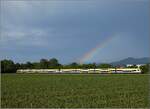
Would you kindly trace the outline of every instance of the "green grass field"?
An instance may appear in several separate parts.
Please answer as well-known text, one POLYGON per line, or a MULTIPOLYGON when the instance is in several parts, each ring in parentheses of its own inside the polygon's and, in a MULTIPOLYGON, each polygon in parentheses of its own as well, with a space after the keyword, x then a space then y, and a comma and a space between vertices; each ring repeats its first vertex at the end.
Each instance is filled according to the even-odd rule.
POLYGON ((2 107, 13 108, 21 107, 22 108, 29 107, 27 108, 34 107, 42 108, 51 107, 55 108, 59 107, 64 108, 70 107, 74 108, 79 107, 83 108, 92 107, 92 108, 99 107, 103 108, 104 107, 112 108, 119 107, 126 107, 131 108, 136 107, 140 108, 148 107, 149 99, 148 101, 149 85, 149 75, 135 74, 124 74, 118 75, 120 74, 105 75, 107 74, 101 75, 97 74, 83 75, 79 74, 75 75, 63 74, 64 75, 52 74, 1 74, 1 103, 2 107))

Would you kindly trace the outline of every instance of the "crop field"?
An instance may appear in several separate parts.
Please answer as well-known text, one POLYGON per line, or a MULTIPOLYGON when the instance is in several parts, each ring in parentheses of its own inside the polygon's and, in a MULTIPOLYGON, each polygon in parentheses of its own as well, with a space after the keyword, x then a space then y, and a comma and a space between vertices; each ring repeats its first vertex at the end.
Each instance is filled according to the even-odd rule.
POLYGON ((84 108, 104 108, 102 107, 109 108, 118 108, 116 107, 123 108, 144 108, 149 107, 149 75, 139 74, 103 74, 69 74, 14 74, 1 74, 1 107, 6 108, 48 108, 52 108, 50 107, 57 108, 79 108, 77 107, 84 108))

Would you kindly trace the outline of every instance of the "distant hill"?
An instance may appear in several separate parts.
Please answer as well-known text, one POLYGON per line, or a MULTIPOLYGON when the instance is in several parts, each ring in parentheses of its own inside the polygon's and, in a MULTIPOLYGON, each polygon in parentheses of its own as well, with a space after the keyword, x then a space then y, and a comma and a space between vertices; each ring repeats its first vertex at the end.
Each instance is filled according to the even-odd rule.
POLYGON ((112 65, 120 65, 133 64, 145 64, 150 63, 150 58, 149 57, 139 58, 128 57, 128 58, 118 61, 110 63, 112 65))

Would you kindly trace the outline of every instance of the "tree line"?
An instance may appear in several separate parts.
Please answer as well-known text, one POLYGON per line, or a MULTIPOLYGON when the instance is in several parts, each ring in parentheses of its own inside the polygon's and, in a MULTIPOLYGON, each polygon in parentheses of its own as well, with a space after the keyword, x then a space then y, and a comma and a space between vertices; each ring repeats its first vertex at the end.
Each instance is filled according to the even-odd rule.
POLYGON ((9 60, 5 59, 1 61, 1 72, 4 73, 13 73, 17 71, 17 69, 64 69, 62 68, 67 69, 75 69, 80 68, 84 69, 95 68, 108 68, 113 67, 109 64, 101 64, 97 65, 96 63, 83 64, 79 64, 75 62, 65 65, 60 64, 58 60, 55 58, 53 58, 48 60, 46 59, 42 59, 38 62, 29 62, 29 61, 25 63, 15 63, 11 60, 9 60))
MULTIPOLYGON (((29 61, 25 63, 15 63, 11 60, 9 60, 5 59, 1 61, 1 72, 4 73, 14 73, 18 70, 16 69, 79 69, 77 68, 82 69, 88 69, 92 68, 90 69, 101 68, 112 68, 116 67, 111 65, 112 64, 98 64, 94 63, 84 64, 79 64, 75 62, 65 65, 59 63, 59 61, 55 58, 50 58, 52 59, 47 60, 49 59, 42 59, 38 62, 29 62, 29 61)), ((141 66, 141 69, 143 73, 148 72, 149 65, 147 64, 148 65, 141 66)), ((131 68, 136 68, 136 66, 132 66, 131 68)))

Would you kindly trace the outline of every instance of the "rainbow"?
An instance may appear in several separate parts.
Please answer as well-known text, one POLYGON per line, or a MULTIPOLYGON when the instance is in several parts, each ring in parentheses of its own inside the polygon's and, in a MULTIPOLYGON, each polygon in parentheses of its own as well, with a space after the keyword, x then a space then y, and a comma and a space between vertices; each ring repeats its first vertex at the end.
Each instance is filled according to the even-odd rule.
POLYGON ((102 42, 98 43, 95 47, 90 50, 81 57, 78 62, 81 64, 82 64, 87 61, 93 58, 100 50, 101 49, 105 47, 105 45, 109 44, 117 35, 111 35, 113 36, 108 37, 102 42))

